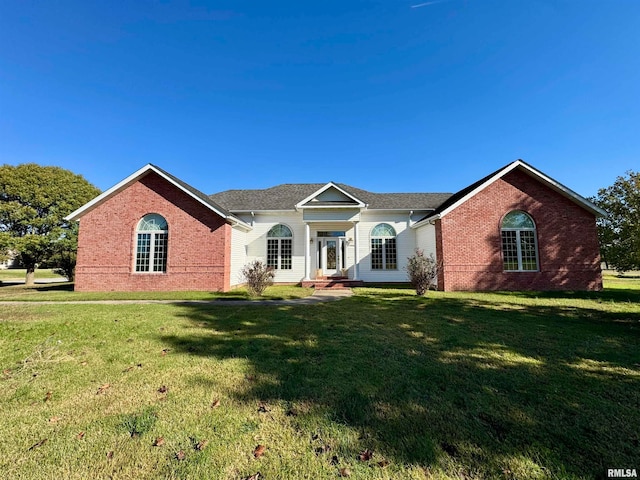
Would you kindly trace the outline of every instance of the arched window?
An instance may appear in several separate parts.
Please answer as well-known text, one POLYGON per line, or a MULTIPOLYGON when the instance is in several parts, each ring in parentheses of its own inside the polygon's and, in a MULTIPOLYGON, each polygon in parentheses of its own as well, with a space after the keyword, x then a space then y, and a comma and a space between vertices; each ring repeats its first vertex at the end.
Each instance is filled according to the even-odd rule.
POLYGON ((135 270, 137 272, 166 272, 167 260, 168 236, 168 226, 166 220, 161 215, 155 214, 148 214, 141 219, 137 227, 137 240, 135 270))
POLYGON ((503 260, 504 270, 509 271, 538 271, 537 241, 536 228, 532 218, 527 213, 520 211, 513 211, 504 216, 502 221, 501 230, 503 260))
POLYGON ((371 268, 374 270, 392 270, 397 269, 397 260, 396 233, 394 229, 391 225, 382 222, 373 228, 371 234, 371 268))
POLYGON ((289 227, 282 224, 278 224, 271 228, 267 234, 267 266, 275 269, 288 270, 292 269, 292 233, 289 227))

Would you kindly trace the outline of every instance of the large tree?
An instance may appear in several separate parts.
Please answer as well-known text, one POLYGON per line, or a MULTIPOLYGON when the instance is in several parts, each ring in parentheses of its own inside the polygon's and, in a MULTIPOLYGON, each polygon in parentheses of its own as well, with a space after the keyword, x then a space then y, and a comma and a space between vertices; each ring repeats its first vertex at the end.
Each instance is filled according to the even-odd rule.
POLYGON ((612 186, 600 189, 597 195, 593 200, 600 207, 606 211, 609 215, 598 220, 598 231, 603 259, 611 267, 621 272, 640 269, 640 173, 628 171, 625 176, 618 177, 612 186))
POLYGON ((7 247, 13 251, 26 270, 26 285, 34 284, 35 272, 38 264, 49 260, 59 249, 58 243, 66 241, 73 236, 64 217, 98 195, 100 191, 81 176, 59 167, 45 166, 30 163, 16 166, 6 165, 0 166, 0 237, 9 238, 7 247))

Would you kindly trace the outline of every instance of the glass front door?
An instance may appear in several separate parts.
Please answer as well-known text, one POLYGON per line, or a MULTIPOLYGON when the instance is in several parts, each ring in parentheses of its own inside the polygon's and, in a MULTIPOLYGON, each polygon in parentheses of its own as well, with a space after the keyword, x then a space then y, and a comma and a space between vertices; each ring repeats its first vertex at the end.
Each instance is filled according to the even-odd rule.
POLYGON ((322 270, 324 276, 340 276, 342 269, 346 267, 346 249, 345 239, 341 237, 335 238, 318 238, 318 268, 322 270))

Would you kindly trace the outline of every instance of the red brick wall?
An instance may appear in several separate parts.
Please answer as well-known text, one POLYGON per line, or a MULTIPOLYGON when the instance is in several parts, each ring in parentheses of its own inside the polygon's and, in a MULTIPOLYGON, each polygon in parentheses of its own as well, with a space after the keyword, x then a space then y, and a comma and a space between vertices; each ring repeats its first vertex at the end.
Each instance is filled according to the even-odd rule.
POLYGON ((151 172, 82 217, 80 221, 75 287, 77 291, 165 291, 188 290, 225 291, 229 289, 231 228, 223 219, 158 175, 151 172), (166 273, 134 273, 137 224, 148 213, 161 214, 168 222, 168 253, 166 273))
POLYGON ((439 281, 439 288, 446 291, 461 290, 600 290, 602 286, 599 250, 594 215, 548 187, 519 170, 514 170, 495 182, 436 222, 436 246, 438 258, 444 262, 439 281), (534 220, 537 230, 539 265, 539 272, 504 272, 500 228, 503 216, 514 209, 527 212, 534 220))

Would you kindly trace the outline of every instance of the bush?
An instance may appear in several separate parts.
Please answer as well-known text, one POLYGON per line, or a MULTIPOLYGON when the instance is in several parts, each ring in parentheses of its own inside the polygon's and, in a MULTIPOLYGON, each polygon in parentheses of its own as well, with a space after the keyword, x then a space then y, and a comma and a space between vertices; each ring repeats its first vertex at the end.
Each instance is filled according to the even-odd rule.
POLYGON ((407 270, 410 282, 415 289, 417 295, 423 296, 431 286, 435 286, 439 267, 434 255, 425 256, 421 249, 416 249, 414 256, 408 257, 407 270))
POLYGON ((243 266, 241 273, 243 279, 246 283, 248 292, 252 296, 261 296, 267 287, 273 284, 275 273, 271 267, 267 267, 261 260, 256 260, 243 266))

